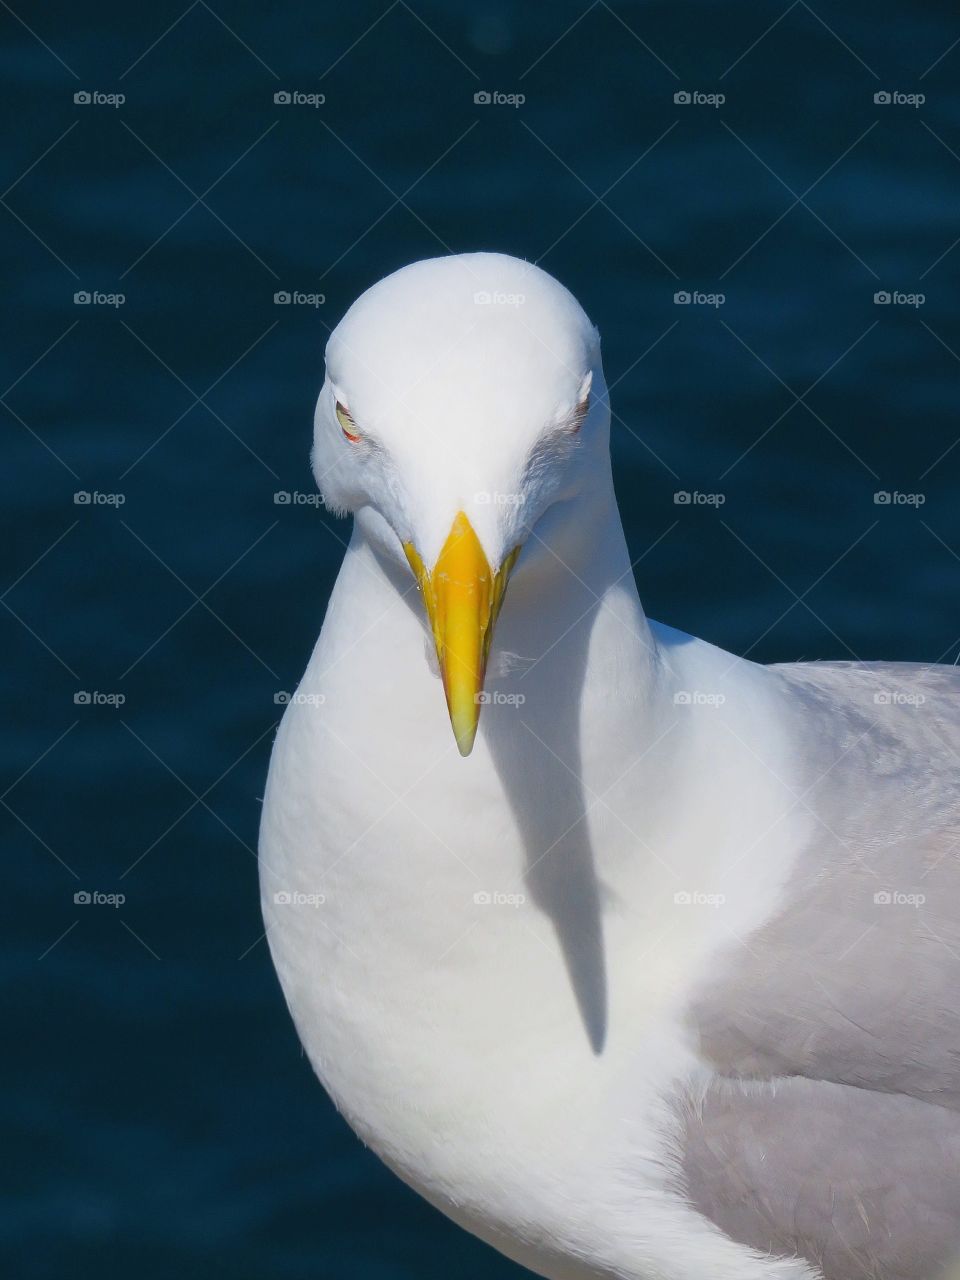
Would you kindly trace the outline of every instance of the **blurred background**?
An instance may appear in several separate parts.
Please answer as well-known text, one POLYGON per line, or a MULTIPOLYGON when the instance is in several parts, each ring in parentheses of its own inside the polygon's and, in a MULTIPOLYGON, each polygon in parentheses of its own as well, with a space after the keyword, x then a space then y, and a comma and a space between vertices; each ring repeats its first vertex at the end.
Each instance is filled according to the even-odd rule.
POLYGON ((11 1187, 0 1221, 9 1276, 258 1279, 520 1276, 520 1272, 426 1207, 361 1148, 317 1086, 290 1024, 261 934, 255 855, 260 801, 274 726, 314 644, 349 529, 316 507, 307 454, 326 337, 354 296, 386 273, 423 256, 493 248, 538 261, 573 290, 601 330, 613 399, 615 474, 641 595, 649 615, 761 661, 852 657, 954 662, 960 649, 960 552, 957 287, 960 270, 960 18, 952 5, 662 2, 509 4, 504 0, 319 3, 159 0, 148 6, 13 0, 0 6, 6 120, 0 218, 8 326, 0 355, 4 433, 2 626, 8 719, 1 745, 6 884, 4 1137, 11 1187))

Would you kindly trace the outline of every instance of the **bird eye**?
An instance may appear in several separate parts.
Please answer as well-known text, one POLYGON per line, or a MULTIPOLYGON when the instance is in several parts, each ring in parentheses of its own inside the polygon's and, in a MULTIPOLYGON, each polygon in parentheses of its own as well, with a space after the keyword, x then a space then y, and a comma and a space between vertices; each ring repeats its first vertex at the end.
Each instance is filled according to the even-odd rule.
POLYGON ((344 405, 336 400, 335 410, 338 421, 344 435, 347 439, 354 443, 359 442, 361 438, 360 434, 356 430, 356 425, 351 415, 344 405))

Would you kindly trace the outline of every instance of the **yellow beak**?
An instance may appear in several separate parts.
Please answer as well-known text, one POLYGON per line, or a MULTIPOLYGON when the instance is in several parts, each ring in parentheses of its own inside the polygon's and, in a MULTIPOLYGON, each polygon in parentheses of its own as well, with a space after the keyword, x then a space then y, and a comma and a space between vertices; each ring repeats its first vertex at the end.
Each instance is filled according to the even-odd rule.
POLYGON ((484 675, 494 627, 501 607, 507 582, 519 552, 519 546, 509 554, 497 572, 493 572, 477 536, 465 513, 459 512, 432 571, 427 570, 412 542, 403 543, 404 551, 419 584, 434 637, 450 719, 461 756, 469 755, 475 740, 483 694, 484 675))

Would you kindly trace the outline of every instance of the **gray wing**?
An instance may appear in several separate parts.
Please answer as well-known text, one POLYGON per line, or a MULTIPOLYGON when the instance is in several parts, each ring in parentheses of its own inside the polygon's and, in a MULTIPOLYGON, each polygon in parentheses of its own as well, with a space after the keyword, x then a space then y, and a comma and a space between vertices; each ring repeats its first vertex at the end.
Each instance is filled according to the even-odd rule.
POLYGON ((853 1087, 795 1078, 766 1085, 716 1081, 704 1098, 686 1105, 683 1169, 687 1193, 696 1208, 737 1241, 777 1256, 802 1256, 821 1269, 827 1280, 936 1280, 960 1254, 960 1116, 901 1095, 886 1095, 853 1087))
POLYGON ((738 946, 698 994, 688 1014, 704 1056, 719 1075, 704 1097, 685 1106, 685 1173, 692 1202, 737 1240, 779 1252, 798 1253, 821 1265, 828 1280, 932 1280, 960 1251, 960 673, 951 668, 882 664, 815 664, 778 669, 802 713, 797 722, 809 780, 803 798, 814 814, 816 835, 785 895, 785 910, 738 946))

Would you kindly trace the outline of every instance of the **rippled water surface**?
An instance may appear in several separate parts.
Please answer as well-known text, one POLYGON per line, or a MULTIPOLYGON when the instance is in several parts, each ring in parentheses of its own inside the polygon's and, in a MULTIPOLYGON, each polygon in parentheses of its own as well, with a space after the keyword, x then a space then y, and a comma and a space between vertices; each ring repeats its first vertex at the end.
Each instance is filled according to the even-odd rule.
POLYGON ((326 334, 358 291, 402 263, 450 250, 494 248, 539 260, 575 291, 603 333, 619 491, 642 598, 650 615, 760 660, 853 656, 954 661, 960 645, 958 476, 960 117, 960 18, 950 5, 671 4, 299 3, 23 4, 0 10, 7 105, 2 222, 8 324, 1 350, 7 463, 1 471, 8 727, 2 739, 6 835, 5 1086, 1 1093, 11 1185, 0 1228, 16 1277, 278 1280, 312 1277, 506 1277, 520 1272, 429 1210, 361 1148, 316 1085, 290 1024, 262 942, 253 848, 278 692, 295 686, 321 621, 348 529, 308 504, 275 504, 276 491, 311 493, 308 441, 326 334), (275 305, 278 291, 324 294, 323 305, 275 305), (74 903, 75 892, 124 893, 123 905, 74 903), (325 95, 323 106, 273 101, 276 92, 325 95), (122 305, 73 302, 81 291, 126 297, 122 305), (521 106, 473 101, 492 92, 524 95, 521 106), (74 102, 75 93, 126 96, 123 104, 74 102), (722 304, 674 302, 678 292, 723 296, 722 304), (718 502, 676 503, 677 492, 722 495, 718 502), (923 104, 875 101, 876 93, 925 96, 923 104), (675 94, 725 95, 722 104, 675 101, 675 94), (75 503, 77 491, 124 499, 75 503), (924 298, 878 304, 877 292, 924 298), (876 504, 877 491, 914 497, 876 504))

